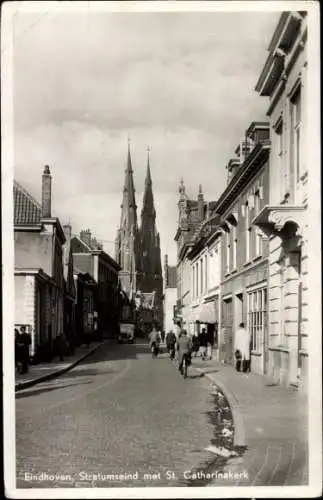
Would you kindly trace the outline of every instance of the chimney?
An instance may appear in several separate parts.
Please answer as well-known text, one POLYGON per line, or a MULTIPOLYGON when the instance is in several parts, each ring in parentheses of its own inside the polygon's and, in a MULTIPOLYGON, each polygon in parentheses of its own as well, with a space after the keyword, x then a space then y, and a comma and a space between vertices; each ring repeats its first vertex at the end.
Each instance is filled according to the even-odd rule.
POLYGON ((90 229, 88 229, 80 232, 80 239, 86 244, 90 247, 91 247, 91 233, 90 229))
POLYGON ((42 191, 41 216, 44 218, 50 218, 51 216, 51 179, 50 170, 48 165, 44 166, 44 171, 42 177, 42 191))

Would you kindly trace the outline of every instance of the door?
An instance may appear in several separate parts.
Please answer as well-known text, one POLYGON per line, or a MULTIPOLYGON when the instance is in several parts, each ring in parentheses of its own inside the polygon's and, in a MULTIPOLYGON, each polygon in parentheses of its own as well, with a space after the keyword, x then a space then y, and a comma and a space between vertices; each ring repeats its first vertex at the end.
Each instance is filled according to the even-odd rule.
POLYGON ((224 362, 231 364, 233 359, 233 355, 232 351, 233 347, 232 337, 233 323, 232 325, 233 320, 232 313, 232 298, 227 298, 229 299, 223 300, 222 307, 223 308, 222 315, 222 329, 223 333, 222 335, 223 343, 221 347, 222 351, 222 355, 221 357, 224 362))

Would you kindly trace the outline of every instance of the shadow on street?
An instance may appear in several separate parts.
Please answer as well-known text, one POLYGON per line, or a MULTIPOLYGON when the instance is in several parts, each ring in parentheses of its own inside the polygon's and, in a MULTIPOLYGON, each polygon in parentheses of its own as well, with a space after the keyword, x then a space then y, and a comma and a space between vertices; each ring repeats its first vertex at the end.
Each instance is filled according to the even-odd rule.
POLYGON ((15 394, 15 398, 18 399, 24 398, 48 392, 78 385, 78 386, 83 385, 89 384, 93 383, 89 381, 87 382, 76 383, 64 384, 59 384, 55 386, 45 387, 39 387, 32 390, 27 389, 20 391, 15 394))
MULTIPOLYGON (((89 357, 84 360, 84 363, 88 364, 93 363, 97 363, 103 361, 111 361, 131 359, 136 360, 141 355, 146 354, 151 355, 148 345, 147 341, 143 341, 142 339, 136 339, 134 344, 120 344, 116 342, 109 344, 105 344, 95 350, 89 357)), ((167 353, 165 347, 157 358, 157 360, 159 356, 164 357, 167 353)))

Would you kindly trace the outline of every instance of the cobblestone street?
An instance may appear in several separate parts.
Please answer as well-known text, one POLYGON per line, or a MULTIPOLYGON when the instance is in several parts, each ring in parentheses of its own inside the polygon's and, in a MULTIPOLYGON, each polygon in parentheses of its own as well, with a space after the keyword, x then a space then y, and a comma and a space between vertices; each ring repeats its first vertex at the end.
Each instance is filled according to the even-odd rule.
POLYGON ((152 359, 145 344, 130 345, 102 346, 86 360, 71 371, 50 382, 39 384, 16 394, 17 454, 17 488, 36 487, 137 486, 194 485, 185 471, 207 467, 214 462, 215 456, 204 449, 209 446, 215 431, 212 414, 214 410, 214 401, 208 391, 208 382, 192 369, 190 377, 186 381, 177 373, 176 368, 165 353, 156 359, 152 359), (97 477, 96 481, 92 474, 138 474, 137 478, 114 480, 97 477), (41 473, 58 475, 54 481, 45 481, 41 473))
MULTIPOLYGON (((152 359, 146 344, 139 341, 133 345, 102 345, 80 364, 56 379, 38 384, 16 393, 17 457, 17 488, 74 487, 181 486, 209 486, 297 484, 307 484, 306 450, 296 428, 286 440, 277 441, 277 431, 269 429, 258 440, 250 427, 250 415, 244 417, 248 441, 248 447, 233 447, 232 438, 222 437, 223 426, 230 428, 232 417, 229 405, 221 392, 214 393, 214 382, 200 372, 201 361, 194 358, 188 379, 184 380, 177 371, 176 364, 170 361, 165 351, 156 359, 152 359), (218 452, 223 445, 226 451, 233 451, 233 456, 222 456, 218 452), (230 475, 222 478, 213 475, 225 473, 230 475)), ((225 376, 229 387, 232 382, 225 374, 228 368, 222 372, 216 371, 215 382, 225 376)), ((261 380, 255 377, 250 390, 255 391, 261 380)), ((274 417, 275 402, 271 410, 274 417)), ((251 425, 257 424, 253 419, 251 425)))

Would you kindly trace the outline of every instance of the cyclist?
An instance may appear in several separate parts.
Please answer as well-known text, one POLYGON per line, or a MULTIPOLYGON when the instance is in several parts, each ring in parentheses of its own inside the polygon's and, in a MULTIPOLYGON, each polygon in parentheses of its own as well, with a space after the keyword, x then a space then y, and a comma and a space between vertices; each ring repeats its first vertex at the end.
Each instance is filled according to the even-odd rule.
POLYGON ((187 335, 187 331, 186 330, 182 330, 181 334, 177 342, 178 358, 179 366, 179 370, 182 374, 183 372, 183 365, 184 357, 186 357, 186 361, 188 366, 191 362, 192 342, 191 338, 187 335))

